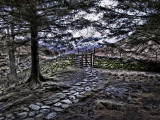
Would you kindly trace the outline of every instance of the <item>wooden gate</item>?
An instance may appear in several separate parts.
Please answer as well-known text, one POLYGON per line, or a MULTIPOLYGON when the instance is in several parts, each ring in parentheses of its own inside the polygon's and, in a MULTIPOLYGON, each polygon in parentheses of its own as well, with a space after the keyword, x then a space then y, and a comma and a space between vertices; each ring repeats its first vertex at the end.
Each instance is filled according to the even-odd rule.
POLYGON ((92 67, 94 63, 94 57, 93 53, 82 53, 80 54, 75 54, 74 61, 74 65, 78 67, 92 67))

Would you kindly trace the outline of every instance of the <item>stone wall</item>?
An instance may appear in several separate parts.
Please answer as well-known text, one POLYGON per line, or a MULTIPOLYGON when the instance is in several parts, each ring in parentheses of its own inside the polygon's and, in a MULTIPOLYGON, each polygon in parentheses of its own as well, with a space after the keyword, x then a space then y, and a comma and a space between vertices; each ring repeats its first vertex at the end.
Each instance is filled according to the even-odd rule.
POLYGON ((100 56, 95 56, 94 65, 94 67, 98 68, 111 69, 124 69, 131 70, 144 71, 148 71, 159 72, 160 70, 160 62, 156 61, 158 62, 146 60, 140 60, 128 58, 115 58, 100 56))

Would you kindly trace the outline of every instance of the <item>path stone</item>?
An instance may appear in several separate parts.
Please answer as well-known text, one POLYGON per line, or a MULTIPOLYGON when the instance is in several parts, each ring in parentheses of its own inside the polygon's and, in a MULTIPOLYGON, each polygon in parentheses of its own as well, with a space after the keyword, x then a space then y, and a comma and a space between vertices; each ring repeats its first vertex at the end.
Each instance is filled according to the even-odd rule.
POLYGON ((65 98, 67 96, 63 93, 57 93, 56 96, 61 99, 65 98))
POLYGON ((35 115, 37 113, 34 111, 32 112, 30 112, 29 115, 31 117, 35 115))
POLYGON ((28 113, 26 112, 21 112, 23 113, 18 113, 17 116, 21 118, 24 118, 28 116, 28 113))
POLYGON ((45 117, 45 119, 50 120, 54 118, 57 114, 56 112, 53 112, 49 114, 45 117))
POLYGON ((7 114, 6 116, 6 120, 13 120, 15 118, 13 114, 7 114))
POLYGON ((62 112, 64 109, 57 107, 53 107, 53 110, 57 112, 62 112))
POLYGON ((62 106, 61 104, 62 108, 66 109, 67 108, 71 105, 67 104, 62 104, 62 106))
POLYGON ((53 101, 44 101, 44 104, 49 105, 53 104, 53 101))
POLYGON ((36 111, 40 109, 40 106, 33 104, 32 104, 28 106, 30 107, 28 108, 32 108, 31 109, 36 111))
POLYGON ((50 106, 43 106, 40 108, 45 109, 50 109, 50 106))
POLYGON ((27 119, 22 119, 25 120, 36 120, 33 118, 25 118, 27 119))
POLYGON ((65 100, 60 101, 67 104, 72 104, 72 103, 69 99, 65 99, 65 100))
POLYGON ((4 120, 6 118, 4 117, 0 117, 0 120, 4 120))
POLYGON ((62 103, 58 102, 59 103, 55 103, 54 106, 58 107, 61 106, 62 103))
POLYGON ((29 108, 23 108, 23 111, 25 111, 29 112, 29 108))
POLYGON ((50 111, 50 109, 41 109, 40 112, 41 113, 45 115, 49 113, 50 111))

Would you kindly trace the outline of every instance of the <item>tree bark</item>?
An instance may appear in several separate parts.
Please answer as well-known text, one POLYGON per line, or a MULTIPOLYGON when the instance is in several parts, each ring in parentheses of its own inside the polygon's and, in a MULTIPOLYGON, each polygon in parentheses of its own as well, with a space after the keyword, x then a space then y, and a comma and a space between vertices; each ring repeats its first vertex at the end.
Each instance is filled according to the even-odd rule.
POLYGON ((38 30, 37 32, 38 27, 36 23, 36 21, 32 23, 31 24, 31 29, 30 27, 31 33, 31 59, 32 63, 31 70, 31 74, 27 82, 32 84, 37 83, 35 84, 39 84, 43 81, 45 81, 44 77, 42 76, 40 72, 39 57, 39 52, 38 37, 38 30))

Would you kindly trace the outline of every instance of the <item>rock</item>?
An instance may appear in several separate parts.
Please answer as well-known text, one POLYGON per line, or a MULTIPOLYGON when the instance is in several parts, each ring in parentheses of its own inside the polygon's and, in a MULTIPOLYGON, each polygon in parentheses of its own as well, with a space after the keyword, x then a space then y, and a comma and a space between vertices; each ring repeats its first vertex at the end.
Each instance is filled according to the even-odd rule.
POLYGON ((55 99, 51 102, 55 103, 61 100, 58 98, 55 99))
POLYGON ((44 101, 44 104, 49 105, 53 104, 53 101, 44 101))
POLYGON ((72 103, 69 99, 65 99, 65 100, 60 101, 67 104, 72 104, 72 103))
POLYGON ((57 112, 62 112, 64 110, 61 108, 57 107, 53 107, 53 110, 57 112))
POLYGON ((54 118, 57 114, 56 112, 53 112, 49 114, 45 117, 45 119, 50 120, 54 118))
POLYGON ((43 106, 43 104, 38 102, 37 101, 36 105, 41 106, 43 106))
POLYGON ((76 83, 75 86, 81 86, 81 83, 76 83))
POLYGON ((79 96, 79 92, 77 92, 73 94, 77 96, 78 94, 79 96))
POLYGON ((28 108, 32 108, 31 109, 36 111, 40 109, 40 106, 33 104, 32 104, 28 106, 30 107, 28 108))
POLYGON ((50 106, 43 106, 40 108, 45 109, 50 109, 50 106))
POLYGON ((2 94, 4 92, 0 90, 0 94, 2 94))
POLYGON ((77 98, 81 100, 82 99, 86 97, 83 95, 77 95, 76 94, 77 98))
POLYGON ((29 112, 29 108, 23 108, 23 111, 25 111, 29 112))
POLYGON ((122 106, 124 106, 124 104, 117 102, 109 100, 99 100, 98 103, 100 103, 105 107, 110 110, 117 110, 122 106))
POLYGON ((71 105, 67 104, 62 104, 62 106, 61 104, 62 108, 66 109, 67 108, 71 105))
POLYGON ((68 97, 70 98, 68 99, 73 100, 77 98, 73 95, 72 95, 68 97))
POLYGON ((31 112, 29 114, 30 117, 35 116, 36 112, 35 114, 35 111, 31 112))
POLYGON ((59 103, 55 103, 54 106, 58 107, 61 106, 62 103, 58 102, 59 103))
POLYGON ((0 120, 4 120, 6 118, 4 117, 0 117, 0 120))
POLYGON ((64 93, 68 93, 70 91, 66 90, 61 91, 64 93))
POLYGON ((37 115, 36 118, 43 118, 45 116, 41 113, 37 115))
POLYGON ((27 119, 22 119, 25 120, 36 120, 33 118, 25 118, 27 119))
POLYGON ((78 103, 79 101, 79 99, 75 99, 74 101, 73 99, 73 103, 78 103))
POLYGON ((23 113, 19 113, 16 115, 20 118, 24 118, 27 117, 28 113, 26 112, 21 112, 23 113))
POLYGON ((76 91, 75 90, 71 90, 70 93, 76 93, 76 91))
POLYGON ((40 112, 41 113, 45 115, 49 113, 50 111, 50 109, 41 109, 40 112))
POLYGON ((87 91, 91 91, 92 89, 88 86, 84 89, 87 91))
POLYGON ((56 96, 61 99, 65 98, 67 96, 63 93, 57 93, 56 96))
POLYGON ((13 114, 7 114, 6 116, 6 120, 13 120, 15 118, 13 114))

